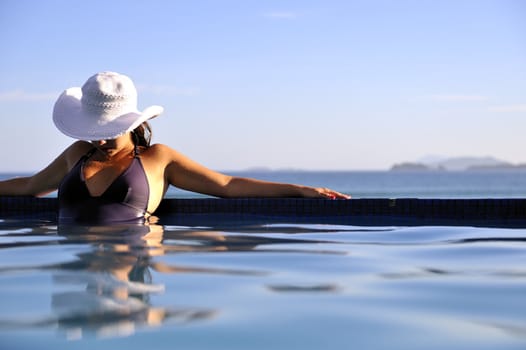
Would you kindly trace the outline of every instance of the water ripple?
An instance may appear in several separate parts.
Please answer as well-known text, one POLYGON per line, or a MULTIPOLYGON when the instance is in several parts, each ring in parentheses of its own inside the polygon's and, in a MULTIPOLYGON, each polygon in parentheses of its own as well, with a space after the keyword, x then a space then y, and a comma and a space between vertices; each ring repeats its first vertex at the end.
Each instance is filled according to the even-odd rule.
POLYGON ((526 347, 526 304, 523 300, 526 289, 526 230, 514 229, 459 227, 360 227, 355 226, 283 224, 243 226, 239 230, 207 227, 157 226, 57 227, 44 222, 17 228, 12 222, 0 227, 0 295, 3 311, 0 320, 0 337, 8 344, 28 344, 22 334, 33 334, 43 344, 58 348, 73 338, 80 342, 95 340, 98 348, 109 348, 109 343, 99 342, 99 338, 118 337, 120 346, 135 349, 143 341, 162 347, 189 347, 193 339, 206 339, 208 345, 216 339, 237 339, 228 348, 245 348, 249 344, 262 344, 269 348, 269 333, 275 348, 300 347, 304 349, 327 347, 350 347, 386 349, 517 349, 526 347))

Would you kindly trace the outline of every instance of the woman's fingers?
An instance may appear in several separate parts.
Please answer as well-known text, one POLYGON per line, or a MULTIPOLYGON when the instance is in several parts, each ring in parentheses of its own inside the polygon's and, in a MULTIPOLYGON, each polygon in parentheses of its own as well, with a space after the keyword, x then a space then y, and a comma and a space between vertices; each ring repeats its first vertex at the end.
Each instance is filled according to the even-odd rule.
POLYGON ((346 194, 341 193, 327 188, 318 188, 317 191, 320 196, 325 198, 336 199, 351 199, 351 196, 346 194))

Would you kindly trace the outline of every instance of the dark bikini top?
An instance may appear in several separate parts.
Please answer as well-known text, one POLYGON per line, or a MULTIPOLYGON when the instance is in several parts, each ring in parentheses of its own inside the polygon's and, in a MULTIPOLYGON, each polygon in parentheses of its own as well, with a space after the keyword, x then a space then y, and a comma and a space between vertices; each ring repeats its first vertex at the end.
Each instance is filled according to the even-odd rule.
POLYGON ((87 188, 83 173, 83 167, 87 160, 97 149, 93 149, 84 155, 64 178, 59 186, 58 192, 59 214, 59 223, 66 223, 104 224, 121 222, 126 223, 144 223, 147 210, 150 191, 148 181, 140 158, 136 154, 128 168, 114 180, 101 196, 92 196, 87 188))

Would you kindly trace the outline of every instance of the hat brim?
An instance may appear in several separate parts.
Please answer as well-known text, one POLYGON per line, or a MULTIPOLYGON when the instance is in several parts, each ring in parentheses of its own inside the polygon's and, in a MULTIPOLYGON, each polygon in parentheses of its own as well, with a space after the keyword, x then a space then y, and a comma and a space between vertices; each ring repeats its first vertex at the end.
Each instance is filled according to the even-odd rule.
POLYGON ((53 112, 53 120, 57 128, 66 135, 76 139, 89 141, 96 140, 113 139, 133 130, 146 121, 160 115, 163 111, 162 106, 151 106, 141 111, 136 111, 124 114, 102 125, 98 123, 98 116, 91 114, 83 109, 81 103, 82 92, 80 88, 70 88, 62 93, 55 104, 53 112))

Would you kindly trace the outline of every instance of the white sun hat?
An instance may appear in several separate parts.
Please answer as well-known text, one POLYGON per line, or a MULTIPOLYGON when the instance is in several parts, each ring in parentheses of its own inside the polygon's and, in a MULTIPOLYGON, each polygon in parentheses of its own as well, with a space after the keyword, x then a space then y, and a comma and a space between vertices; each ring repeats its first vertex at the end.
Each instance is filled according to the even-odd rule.
POLYGON ((140 112, 137 108, 137 91, 131 79, 124 75, 113 72, 101 72, 89 78, 82 87, 75 87, 65 90, 59 97, 54 106, 53 115, 53 120, 57 128, 66 135, 76 139, 91 141, 98 140, 113 139, 135 129, 144 122, 161 114, 164 109, 160 106, 151 106, 140 112))

